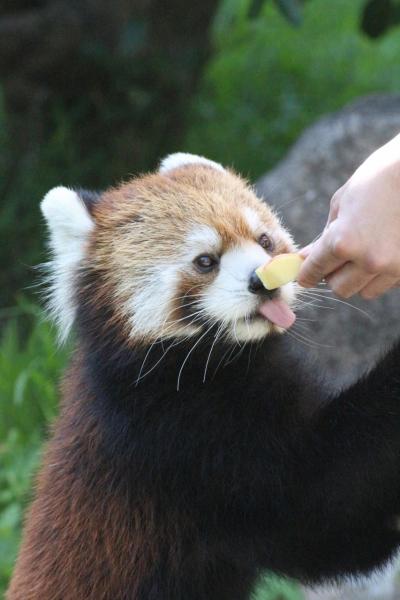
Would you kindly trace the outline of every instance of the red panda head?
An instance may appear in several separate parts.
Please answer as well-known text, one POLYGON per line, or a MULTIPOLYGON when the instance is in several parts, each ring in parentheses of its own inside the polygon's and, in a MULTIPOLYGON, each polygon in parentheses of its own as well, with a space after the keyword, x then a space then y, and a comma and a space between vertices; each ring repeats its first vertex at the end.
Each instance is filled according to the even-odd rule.
POLYGON ((294 301, 295 285, 290 283, 271 294, 262 289, 255 275, 255 269, 274 255, 295 250, 293 241, 269 207, 258 198, 242 178, 218 164, 201 157, 178 153, 165 158, 157 173, 142 176, 107 191, 88 202, 87 194, 60 187, 52 190, 44 197, 41 207, 49 227, 53 259, 50 265, 50 308, 59 325, 61 339, 65 339, 73 323, 78 304, 82 302, 98 311, 104 306, 104 331, 113 323, 129 344, 148 343, 168 338, 183 338, 205 333, 215 327, 220 337, 238 342, 256 340, 284 329, 284 313, 294 301), (276 311, 260 310, 269 303, 280 304, 276 311), (266 318, 270 313, 279 317, 266 318))

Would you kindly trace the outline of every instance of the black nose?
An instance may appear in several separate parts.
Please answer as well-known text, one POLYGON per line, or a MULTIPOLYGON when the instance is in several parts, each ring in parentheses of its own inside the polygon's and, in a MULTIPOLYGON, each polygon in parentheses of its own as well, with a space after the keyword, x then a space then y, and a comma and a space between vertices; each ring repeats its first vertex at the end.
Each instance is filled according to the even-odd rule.
POLYGON ((264 287, 255 270, 251 274, 249 279, 248 290, 252 293, 272 298, 279 294, 279 290, 268 290, 264 287))
POLYGON ((261 292, 264 290, 266 291, 260 279, 256 273, 255 269, 251 274, 249 280, 248 288, 251 293, 255 293, 256 294, 261 292))

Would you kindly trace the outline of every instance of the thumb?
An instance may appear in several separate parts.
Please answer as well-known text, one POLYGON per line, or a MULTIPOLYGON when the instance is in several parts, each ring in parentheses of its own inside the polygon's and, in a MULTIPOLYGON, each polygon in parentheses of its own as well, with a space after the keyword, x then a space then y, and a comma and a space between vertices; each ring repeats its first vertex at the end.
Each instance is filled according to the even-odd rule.
POLYGON ((332 226, 325 230, 321 237, 312 245, 301 268, 298 278, 298 283, 304 287, 315 287, 321 280, 334 271, 347 261, 343 259, 339 258, 333 254, 331 241, 332 233, 332 226))
POLYGON ((333 221, 337 219, 339 211, 339 203, 340 205, 339 195, 341 195, 341 191, 342 187, 340 189, 336 191, 334 195, 332 196, 330 204, 330 208, 327 220, 325 227, 325 231, 333 221))

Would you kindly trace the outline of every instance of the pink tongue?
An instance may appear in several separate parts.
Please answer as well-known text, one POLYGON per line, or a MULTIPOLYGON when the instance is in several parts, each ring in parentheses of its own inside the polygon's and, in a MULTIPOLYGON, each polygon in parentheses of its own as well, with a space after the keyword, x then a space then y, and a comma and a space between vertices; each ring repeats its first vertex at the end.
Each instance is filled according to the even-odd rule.
POLYGON ((296 316, 285 301, 281 299, 277 298, 275 299, 266 301, 258 309, 259 313, 273 323, 282 328, 287 329, 293 325, 296 319, 296 316))

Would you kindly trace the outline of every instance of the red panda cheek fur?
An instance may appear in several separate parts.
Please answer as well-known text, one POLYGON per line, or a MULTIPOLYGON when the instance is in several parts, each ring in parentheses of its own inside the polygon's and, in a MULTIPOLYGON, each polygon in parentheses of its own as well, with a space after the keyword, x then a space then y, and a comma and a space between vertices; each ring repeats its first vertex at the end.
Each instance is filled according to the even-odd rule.
MULTIPOLYGON (((266 336, 264 340, 240 346, 224 339, 211 350, 215 332, 180 342, 169 353, 152 339, 136 339, 127 326, 127 313, 116 290, 123 277, 134 278, 157 259, 174 257, 193 222, 215 227, 225 244, 254 235, 240 210, 249 206, 274 233, 280 232, 278 220, 237 176, 203 165, 189 165, 167 173, 144 176, 103 194, 90 208, 95 225, 75 277, 76 301, 76 349, 63 383, 60 416, 54 426, 37 481, 33 504, 27 515, 20 552, 6 599, 11 600, 248 600, 260 573, 265 569, 312 583, 367 572, 385 563, 400 546, 400 534, 395 525, 400 509, 400 347, 398 343, 370 373, 345 390, 333 391, 322 382, 317 369, 287 336, 266 336), (153 367, 150 376, 137 377, 148 359, 153 367)), ((190 286, 203 285, 192 275, 177 282, 177 294, 188 293, 190 286)), ((277 250, 293 247, 290 237, 280 236, 277 250)))

